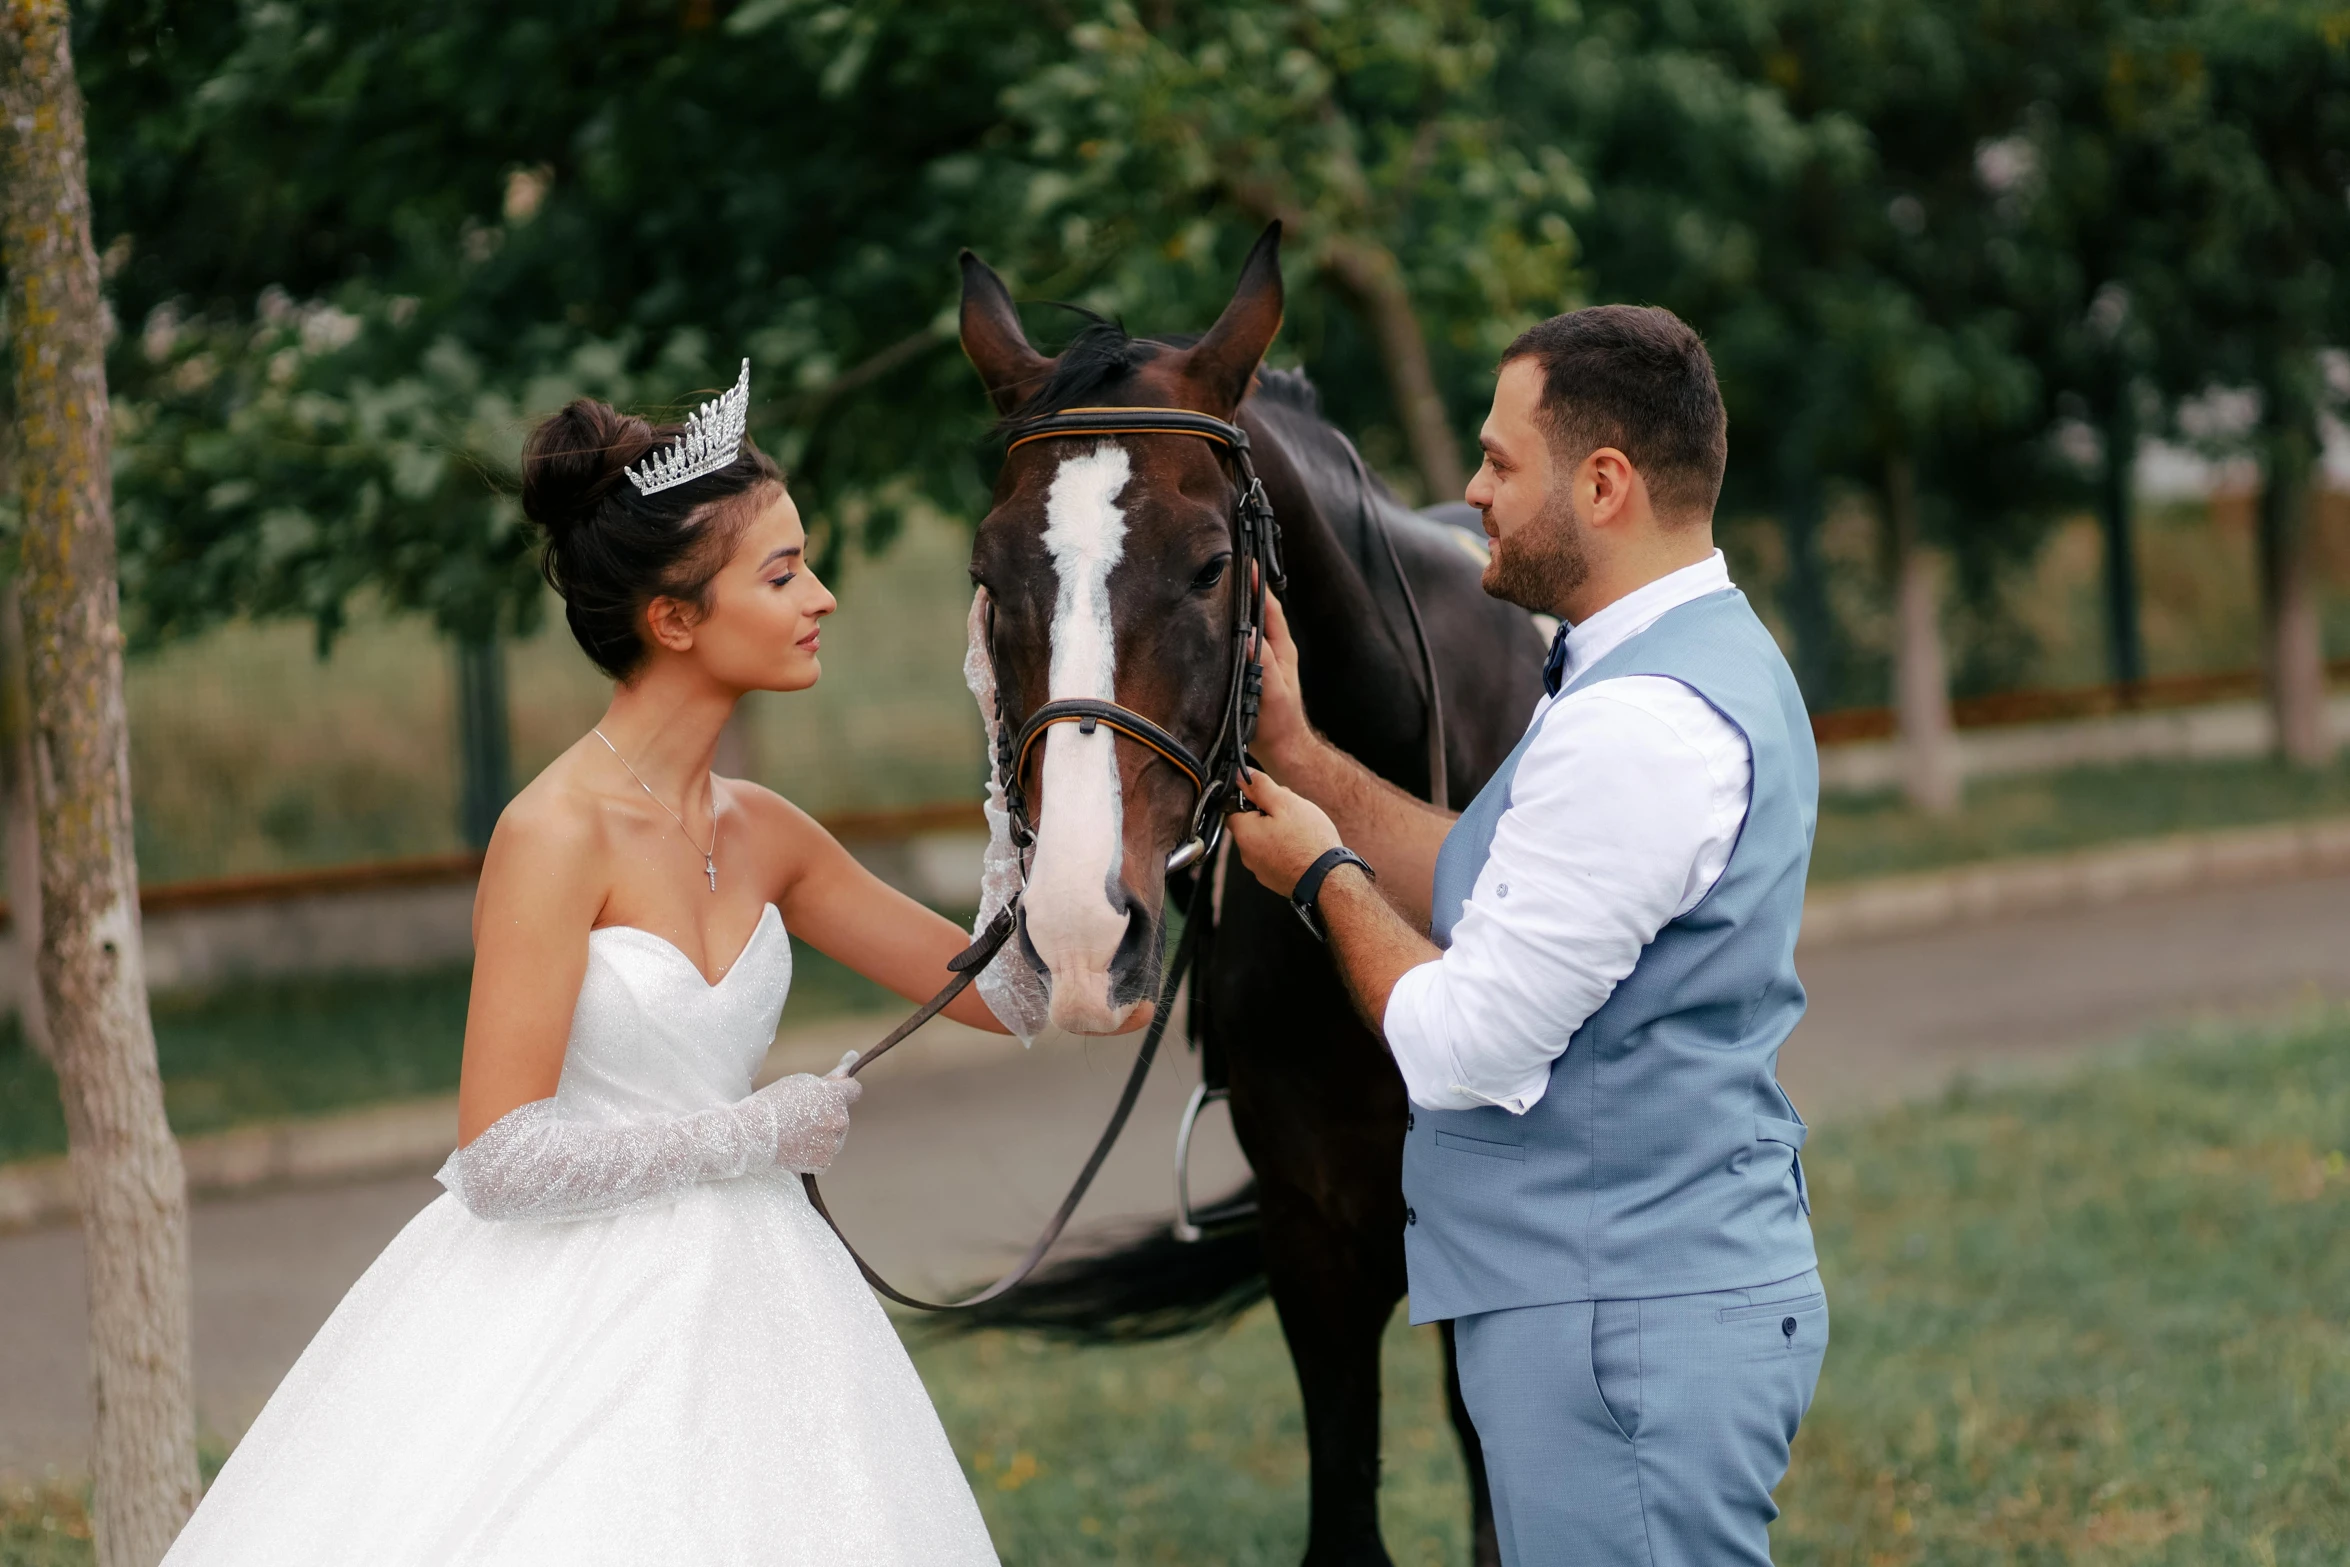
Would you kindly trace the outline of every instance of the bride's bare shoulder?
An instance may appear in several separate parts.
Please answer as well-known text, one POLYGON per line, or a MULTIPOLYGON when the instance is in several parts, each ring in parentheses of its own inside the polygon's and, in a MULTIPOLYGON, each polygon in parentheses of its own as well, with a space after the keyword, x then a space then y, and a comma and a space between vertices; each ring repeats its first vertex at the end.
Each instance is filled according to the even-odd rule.
POLYGON ((739 814, 754 841, 764 846, 777 864, 788 866, 804 862, 811 851, 837 846, 825 827, 800 807, 774 790, 742 780, 728 779, 719 781, 729 810, 739 814))
POLYGON ((823 830, 816 820, 798 806, 772 789, 742 779, 722 778, 717 781, 728 809, 741 812, 748 821, 762 829, 791 833, 823 830))
POLYGON ((610 845, 609 794, 583 778, 567 752, 527 784, 502 811, 487 850, 483 871, 483 883, 518 881, 549 890, 567 890, 601 881, 610 845))
POLYGON ((771 789, 741 780, 727 779, 720 782, 729 812, 741 821, 743 830, 737 841, 755 845, 764 876, 779 898, 787 896, 812 872, 823 872, 849 860, 847 852, 821 823, 796 804, 771 789))

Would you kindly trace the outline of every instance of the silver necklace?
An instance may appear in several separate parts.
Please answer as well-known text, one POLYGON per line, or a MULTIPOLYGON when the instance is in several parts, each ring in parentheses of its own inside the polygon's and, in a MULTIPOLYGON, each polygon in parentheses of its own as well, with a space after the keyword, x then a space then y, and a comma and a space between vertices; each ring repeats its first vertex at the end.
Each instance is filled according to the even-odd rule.
MULTIPOLYGON (((692 837, 681 816, 656 794, 608 738, 603 735, 599 726, 591 730, 607 747, 638 784, 673 820, 692 846, 692 837)), ((712 799, 712 830, 709 848, 705 850, 693 845, 705 857, 705 868, 709 881, 709 890, 716 892, 714 853, 718 829, 714 789, 712 799)))

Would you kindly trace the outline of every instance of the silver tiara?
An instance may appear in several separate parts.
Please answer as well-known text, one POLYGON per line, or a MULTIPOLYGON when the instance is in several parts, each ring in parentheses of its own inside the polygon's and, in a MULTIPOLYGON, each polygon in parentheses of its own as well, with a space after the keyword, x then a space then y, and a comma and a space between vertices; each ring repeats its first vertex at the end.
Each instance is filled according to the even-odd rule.
POLYGON ((638 465, 623 470, 640 494, 648 495, 724 469, 738 457, 746 431, 750 365, 744 358, 736 385, 689 416, 683 433, 673 446, 650 454, 638 465))

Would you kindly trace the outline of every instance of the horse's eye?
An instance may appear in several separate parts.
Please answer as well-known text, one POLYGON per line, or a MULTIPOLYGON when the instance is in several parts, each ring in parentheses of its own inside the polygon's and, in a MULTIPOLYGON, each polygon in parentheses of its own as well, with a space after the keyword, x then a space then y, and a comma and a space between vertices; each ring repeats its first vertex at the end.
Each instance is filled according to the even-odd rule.
POLYGON ((1215 587, 1222 579, 1230 560, 1229 553, 1211 559, 1199 569, 1192 580, 1191 586, 1194 591, 1204 591, 1215 587))

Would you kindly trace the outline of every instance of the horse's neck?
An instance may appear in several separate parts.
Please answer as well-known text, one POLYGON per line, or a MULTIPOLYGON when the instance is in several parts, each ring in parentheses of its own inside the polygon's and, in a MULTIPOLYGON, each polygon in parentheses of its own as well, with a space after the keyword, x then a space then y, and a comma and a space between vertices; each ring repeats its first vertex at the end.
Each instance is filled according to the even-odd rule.
POLYGON ((1331 518, 1336 510, 1360 505, 1357 494, 1320 493, 1307 476, 1313 470, 1294 462, 1274 439, 1259 464, 1281 531, 1288 585, 1283 607, 1300 650, 1305 700, 1314 725, 1336 744, 1388 779, 1408 785, 1424 782, 1426 768, 1422 690, 1418 669, 1406 663, 1387 625, 1387 617, 1331 518))

